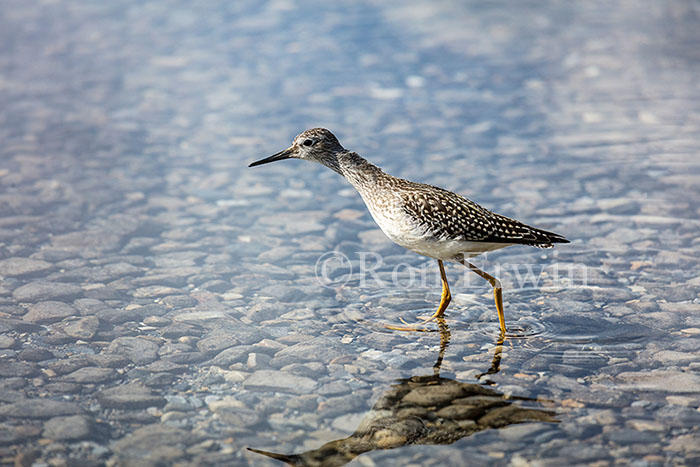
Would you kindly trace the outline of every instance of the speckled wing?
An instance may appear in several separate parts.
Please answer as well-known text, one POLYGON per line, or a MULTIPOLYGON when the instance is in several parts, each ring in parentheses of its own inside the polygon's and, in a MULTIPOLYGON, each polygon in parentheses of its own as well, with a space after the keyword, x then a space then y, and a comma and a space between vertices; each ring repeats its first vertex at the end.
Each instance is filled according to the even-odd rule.
POLYGON ((565 238, 557 234, 528 226, 520 222, 492 212, 472 201, 457 194, 437 187, 415 184, 412 190, 404 192, 403 208, 427 233, 439 240, 461 240, 474 242, 520 244, 536 246, 542 248, 550 248, 554 242, 569 243, 565 238))

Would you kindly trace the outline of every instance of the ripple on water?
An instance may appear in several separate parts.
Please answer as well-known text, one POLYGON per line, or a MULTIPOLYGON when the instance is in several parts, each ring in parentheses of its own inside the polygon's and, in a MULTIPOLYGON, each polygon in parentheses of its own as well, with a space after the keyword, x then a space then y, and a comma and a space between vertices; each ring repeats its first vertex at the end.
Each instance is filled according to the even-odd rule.
MULTIPOLYGON (((663 333, 638 324, 621 322, 604 316, 601 306, 591 301, 582 302, 578 308, 555 309, 557 302, 544 297, 541 290, 531 288, 503 291, 508 332, 506 336, 509 340, 518 342, 520 347, 560 357, 567 353, 570 359, 575 359, 572 353, 591 354, 620 357, 631 356, 643 348, 644 342, 660 337, 663 333)), ((383 290, 375 293, 357 296, 356 300, 344 307, 340 320, 344 320, 373 325, 379 328, 414 326, 433 332, 438 332, 434 322, 421 325, 421 320, 428 318, 433 314, 440 299, 440 295, 432 291, 418 290, 383 290)), ((489 294, 469 294, 459 293, 446 311, 446 321, 452 331, 469 331, 475 337, 482 336, 487 342, 498 338, 499 332, 496 310, 489 294)))

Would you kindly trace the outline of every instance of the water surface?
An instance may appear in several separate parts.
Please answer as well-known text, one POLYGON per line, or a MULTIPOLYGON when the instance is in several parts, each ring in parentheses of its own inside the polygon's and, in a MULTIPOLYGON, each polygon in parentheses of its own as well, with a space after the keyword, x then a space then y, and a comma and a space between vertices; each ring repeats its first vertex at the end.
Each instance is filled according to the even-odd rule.
POLYGON ((327 6, 310 2, 120 2, 5 2, 0 19, 0 289, 0 456, 4 462, 103 465, 279 465, 248 447, 300 460, 372 465, 691 465, 700 462, 699 245, 700 167, 699 12, 695 1, 643 2, 343 2, 327 6), (495 211, 565 235, 573 243, 549 251, 514 246, 475 261, 502 280, 510 337, 501 343, 490 288, 455 265, 448 268, 454 298, 442 332, 399 333, 383 327, 431 314, 440 297, 436 264, 390 243, 377 229, 355 191, 329 169, 292 160, 249 170, 246 164, 285 148, 296 134, 314 125, 330 128, 343 143, 395 175, 452 189, 495 211), (321 280, 317 273, 330 252, 334 256, 321 280))

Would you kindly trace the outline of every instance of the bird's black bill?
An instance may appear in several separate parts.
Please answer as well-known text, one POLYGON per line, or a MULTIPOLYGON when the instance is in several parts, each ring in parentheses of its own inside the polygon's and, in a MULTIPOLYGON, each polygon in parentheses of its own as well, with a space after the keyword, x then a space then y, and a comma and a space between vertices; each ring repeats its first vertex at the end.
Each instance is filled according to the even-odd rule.
POLYGON ((285 150, 263 159, 254 162, 249 165, 249 167, 252 167, 272 162, 286 159, 290 158, 293 153, 292 147, 285 150))

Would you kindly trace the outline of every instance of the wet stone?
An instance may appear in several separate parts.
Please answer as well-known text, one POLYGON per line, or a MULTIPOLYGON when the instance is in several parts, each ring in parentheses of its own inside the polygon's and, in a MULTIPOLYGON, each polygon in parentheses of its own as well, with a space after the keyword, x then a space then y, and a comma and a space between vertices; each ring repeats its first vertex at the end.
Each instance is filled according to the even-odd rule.
POLYGON ((616 429, 605 434, 605 437, 616 444, 622 445, 646 443, 657 443, 659 438, 656 433, 648 431, 642 431, 630 429, 616 429))
POLYGON ((162 303, 169 307, 179 309, 193 307, 197 304, 197 300, 187 295, 170 295, 162 298, 162 303))
POLYGON ((138 288, 134 291, 133 296, 136 298, 154 298, 161 297, 178 294, 182 291, 173 287, 165 286, 153 285, 155 286, 150 286, 138 288))
POLYGON ((158 345, 154 342, 148 339, 140 337, 118 337, 107 347, 107 352, 122 355, 128 358, 134 363, 138 365, 145 365, 157 359, 158 345))
POLYGON ((254 348, 248 344, 243 346, 236 346, 224 350, 215 356, 211 361, 212 364, 223 368, 227 368, 231 365, 238 362, 245 362, 247 359, 249 354, 254 348))
POLYGON ((0 407, 0 416, 19 418, 41 419, 67 415, 75 415, 84 413, 84 411, 78 404, 70 402, 59 401, 48 399, 34 398, 36 399, 23 399, 0 407))
POLYGON ((52 359, 54 358, 54 354, 50 351, 46 349, 40 348, 27 348, 17 353, 17 357, 19 360, 26 361, 37 362, 52 359))
POLYGON ((197 442, 198 438, 188 431, 166 425, 154 424, 136 429, 129 435, 114 443, 113 449, 121 458, 134 459, 138 464, 147 465, 167 465, 184 455, 183 449, 188 445, 197 442))
POLYGON ((259 294, 262 296, 271 297, 283 302, 289 303, 298 302, 302 300, 306 294, 300 289, 296 287, 283 285, 275 285, 271 286, 267 286, 260 290, 259 294))
POLYGON ((78 369, 89 365, 88 357, 82 356, 77 356, 64 359, 49 363, 48 366, 49 369, 59 375, 62 375, 70 373, 78 369))
POLYGON ((225 281, 216 279, 205 282, 199 286, 202 289, 217 293, 222 293, 227 291, 232 288, 232 283, 225 281))
POLYGON ((143 382, 146 386, 156 388, 161 388, 166 387, 171 388, 175 385, 178 380, 178 376, 172 373, 153 373, 145 378, 143 382))
POLYGON ((245 380, 243 387, 250 390, 272 391, 287 392, 297 394, 305 394, 315 389, 317 385, 316 381, 309 378, 279 371, 265 370, 258 370, 245 380))
POLYGON ((28 312, 24 315, 23 319, 32 323, 43 324, 57 322, 69 317, 78 315, 78 311, 74 308, 66 303, 55 301, 44 301, 31 306, 28 312))
POLYGON ((21 320, 10 318, 4 318, 0 317, 0 333, 11 331, 20 332, 35 332, 40 330, 41 326, 21 320))
POLYGON ((100 354, 96 355, 88 355, 85 360, 100 367, 107 368, 122 368, 126 366, 130 363, 130 360, 126 357, 120 355, 110 354, 100 354))
POLYGON ((168 319, 163 317, 157 316, 148 316, 143 320, 144 324, 151 326, 160 327, 166 326, 170 324, 171 324, 171 320, 168 319))
POLYGON ((55 236, 52 240, 52 244, 55 248, 76 253, 82 253, 88 257, 95 257, 102 251, 116 249, 119 243, 119 236, 114 233, 102 230, 104 231, 79 231, 55 236))
POLYGON ((95 432, 93 419, 83 415, 75 415, 73 416, 55 417, 50 419, 45 422, 42 436, 46 438, 58 441, 73 441, 94 438, 95 432))
POLYGON ((143 409, 149 407, 162 407, 167 401, 162 397, 153 393, 151 389, 144 385, 139 383, 134 383, 113 387, 101 391, 96 395, 101 407, 108 408, 128 410, 143 409))
POLYGON ((161 328, 160 333, 163 337, 170 339, 177 339, 188 336, 200 336, 204 331, 192 325, 181 323, 174 323, 161 328))
POLYGON ((117 289, 109 286, 103 287, 96 287, 88 289, 84 292, 84 296, 92 299, 107 300, 118 300, 122 298, 124 294, 117 289))
POLYGON ((57 300, 71 300, 76 298, 82 294, 82 289, 78 286, 64 283, 43 281, 38 281, 29 283, 18 288, 13 291, 14 298, 21 302, 26 302, 33 303, 42 301, 57 300))
POLYGON ((327 370, 326 366, 319 362, 310 362, 303 364, 299 363, 295 363, 282 367, 281 370, 282 371, 290 373, 301 376, 312 378, 317 378, 326 374, 327 370))
POLYGON ((31 363, 0 360, 0 377, 28 377, 33 376, 38 373, 37 367, 31 363))
POLYGON ((625 383, 626 388, 638 391, 643 390, 659 391, 677 393, 696 393, 700 392, 700 376, 694 373, 670 370, 651 370, 653 371, 635 372, 625 372, 618 375, 618 378, 625 383))
POLYGON ((53 381, 55 382, 50 382, 42 386, 42 388, 52 394, 77 394, 81 391, 82 387, 80 384, 60 381, 53 381))
POLYGON ((19 343, 13 338, 9 336, 0 334, 0 349, 10 349, 15 348, 19 346, 19 343))
POLYGON ((165 360, 157 360, 149 364, 139 368, 141 370, 156 373, 164 372, 169 373, 181 373, 187 370, 189 368, 185 365, 181 365, 171 361, 165 360))
POLYGON ((289 307, 279 303, 269 302, 265 301, 254 305, 246 312, 246 316, 255 322, 259 322, 277 318, 283 315, 289 311, 289 307))
POLYGON ((270 363, 270 365, 276 368, 295 363, 314 361, 329 363, 334 359, 346 354, 345 348, 334 339, 320 337, 312 339, 308 342, 299 343, 283 349, 276 353, 270 363))
POLYGON ((214 330, 201 339, 197 343, 197 347, 201 352, 209 354, 218 353, 227 348, 240 344, 234 333, 230 331, 218 330, 214 330))
POLYGON ((86 316, 86 317, 69 320, 65 320, 53 327, 59 330, 65 334, 76 339, 89 340, 94 337, 100 326, 100 320, 95 316, 86 316))
POLYGON ((51 263, 45 261, 28 258, 14 257, 0 260, 0 277, 6 277, 27 276, 43 272, 51 269, 52 265, 51 263))
POLYGON ((64 376, 66 381, 84 384, 88 383, 95 384, 100 383, 114 379, 117 375, 114 369, 94 367, 83 367, 64 376))
POLYGON ((264 354, 252 352, 248 354, 246 366, 251 370, 256 370, 263 369, 269 367, 270 356, 264 354))
POLYGON ((39 436, 41 430, 37 427, 28 425, 26 426, 0 426, 0 446, 7 446, 15 444, 25 440, 39 436))
POLYGON ((188 352, 178 352, 166 355, 162 357, 163 359, 174 363, 183 364, 190 364, 199 363, 207 360, 207 356, 200 352, 188 352))

